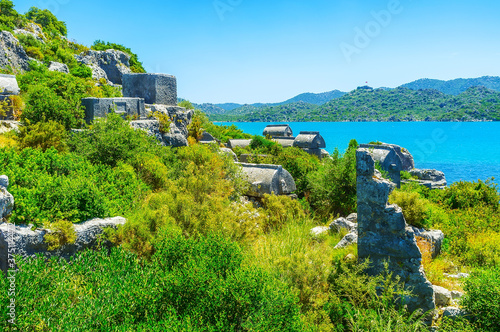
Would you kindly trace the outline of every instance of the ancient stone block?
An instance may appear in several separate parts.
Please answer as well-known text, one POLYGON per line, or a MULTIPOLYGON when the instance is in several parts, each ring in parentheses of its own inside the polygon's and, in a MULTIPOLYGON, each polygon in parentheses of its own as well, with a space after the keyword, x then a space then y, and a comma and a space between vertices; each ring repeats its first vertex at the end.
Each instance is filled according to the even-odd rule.
POLYGON ((177 84, 175 76, 164 74, 124 74, 122 78, 123 92, 124 97, 136 97, 143 98, 147 104, 177 105, 177 84))
POLYGON ((17 80, 15 75, 12 75, 0 74, 0 95, 18 95, 20 91, 20 89, 18 85, 17 80))
POLYGON ((316 131, 301 131, 299 135, 295 139, 293 146, 298 147, 304 149, 322 149, 326 148, 326 144, 322 136, 316 131))
POLYGON ((147 118, 147 113, 145 108, 144 99, 138 98, 82 98, 82 104, 85 108, 85 119, 87 123, 91 123, 96 118, 106 117, 108 114, 113 112, 125 116, 129 116, 134 119, 147 118))
POLYGON ((269 136, 273 138, 282 137, 291 137, 293 136, 293 132, 289 125, 285 124, 281 124, 277 125, 267 125, 263 132, 263 136, 265 137, 269 136))

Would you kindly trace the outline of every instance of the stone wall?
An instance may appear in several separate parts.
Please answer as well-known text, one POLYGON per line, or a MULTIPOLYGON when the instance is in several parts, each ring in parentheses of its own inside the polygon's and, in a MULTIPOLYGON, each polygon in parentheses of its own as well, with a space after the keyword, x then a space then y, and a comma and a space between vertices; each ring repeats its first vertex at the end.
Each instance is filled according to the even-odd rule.
POLYGON ((377 176, 374 166, 375 164, 371 149, 361 148, 356 152, 357 161, 358 247, 358 260, 363 261, 370 258, 371 264, 367 272, 372 275, 377 275, 384 272, 384 264, 387 263, 389 270, 393 272, 394 276, 399 276, 407 289, 412 291, 415 296, 401 299, 411 312, 421 308, 424 312, 435 309, 433 285, 426 279, 425 273, 421 264, 422 256, 417 244, 413 230, 407 225, 400 207, 396 205, 388 205, 388 197, 396 185, 392 182, 377 176))

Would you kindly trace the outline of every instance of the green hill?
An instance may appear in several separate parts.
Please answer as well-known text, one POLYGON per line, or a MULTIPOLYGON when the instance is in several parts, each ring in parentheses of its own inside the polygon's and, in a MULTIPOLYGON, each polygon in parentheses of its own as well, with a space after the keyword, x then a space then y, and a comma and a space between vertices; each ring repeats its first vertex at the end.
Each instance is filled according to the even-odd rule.
POLYGON ((447 81, 432 79, 422 79, 402 85, 401 87, 409 88, 413 90, 434 89, 449 95, 457 95, 463 92, 472 87, 483 86, 489 89, 496 91, 500 91, 500 77, 484 76, 485 77, 465 79, 461 78, 447 81))

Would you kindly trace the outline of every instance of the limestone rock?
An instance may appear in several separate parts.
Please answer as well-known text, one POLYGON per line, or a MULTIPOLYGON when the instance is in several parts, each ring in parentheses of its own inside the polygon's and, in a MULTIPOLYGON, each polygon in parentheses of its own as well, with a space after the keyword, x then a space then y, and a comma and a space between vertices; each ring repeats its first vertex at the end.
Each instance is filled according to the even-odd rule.
POLYGON ((0 266, 4 272, 7 270, 7 255, 9 248, 15 248, 15 254, 25 257, 33 257, 37 254, 41 254, 47 257, 56 256, 68 258, 77 252, 97 245, 98 236, 102 233, 105 228, 111 227, 115 228, 123 224, 127 221, 121 217, 114 218, 100 219, 93 219, 74 226, 76 237, 75 243, 66 245, 54 251, 48 251, 48 245, 44 240, 44 236, 49 232, 45 229, 40 229, 32 230, 30 225, 26 226, 17 226, 12 224, 4 223, 0 225, 0 266))
POLYGON ((68 74, 70 73, 69 69, 67 65, 62 63, 51 61, 48 68, 49 71, 56 71, 68 74))
POLYGON ((433 285, 433 287, 435 298, 435 302, 436 306, 442 307, 446 306, 450 304, 452 299, 452 296, 450 291, 444 288, 439 286, 433 285))
POLYGON ((452 300, 457 300, 461 298, 462 296, 463 298, 463 293, 458 291, 451 291, 451 294, 452 300))
POLYGON ((328 233, 330 228, 326 226, 319 226, 312 228, 310 231, 311 236, 316 237, 323 235, 328 233))
POLYGON ((333 248, 336 249, 342 249, 352 244, 356 244, 358 240, 358 236, 356 232, 351 232, 344 236, 340 242, 333 248))
POLYGON ((411 181, 415 181, 422 185, 426 186, 430 189, 443 189, 446 187, 447 183, 444 173, 440 171, 427 169, 410 169, 410 174, 418 178, 418 180, 409 180, 411 181))
POLYGON ((459 308, 449 306, 451 307, 447 307, 443 308, 443 317, 447 317, 451 319, 455 319, 460 317, 464 317, 467 316, 467 312, 459 308))
POLYGON ((20 89, 18 85, 17 80, 15 75, 12 75, 0 74, 0 95, 2 96, 17 95, 20 93, 20 89))
POLYGON ((36 39, 37 40, 42 43, 46 43, 45 42, 46 37, 41 27, 35 23, 29 22, 24 29, 17 29, 13 30, 13 33, 17 35, 21 34, 22 35, 29 35, 36 39))
POLYGON ((7 190, 7 188, 9 184, 9 180, 7 176, 3 175, 1 176, 0 177, 0 219, 2 219, 6 217, 12 212, 14 205, 14 197, 7 190))
POLYGON ((17 39, 8 31, 0 31, 0 67, 5 69, 10 68, 23 71, 29 70, 29 58, 17 39))
POLYGON ((214 143, 216 144, 218 143, 216 139, 209 133, 205 131, 202 134, 201 138, 199 139, 199 143, 204 144, 210 144, 214 143))
POLYGON ((353 223, 357 223, 357 213, 352 213, 346 217, 346 220, 353 223))
POLYGON ((420 237, 428 241, 431 245, 431 254, 433 259, 437 257, 441 252, 442 245, 444 238, 444 233, 440 230, 431 230, 419 229, 415 227, 411 226, 412 229, 416 237, 420 237))
POLYGON ((227 155, 228 155, 236 162, 238 162, 238 158, 237 156, 231 149, 227 148, 220 148, 221 153, 227 155))
POLYGON ((2 134, 13 130, 17 131, 20 124, 19 121, 7 120, 0 120, 0 134, 2 134))
POLYGON ((358 209, 357 213, 358 229, 358 258, 361 262, 370 258, 371 265, 367 272, 372 275, 384 274, 386 262, 390 272, 395 276, 399 276, 405 284, 405 288, 413 291, 414 297, 405 297, 404 301, 410 312, 421 309, 425 312, 435 309, 434 296, 434 291, 431 283, 427 280, 421 263, 422 257, 416 242, 413 229, 407 225, 400 207, 396 205, 388 205, 388 195, 397 186, 388 180, 378 178, 375 174, 373 148, 368 147, 358 149, 356 153, 357 163, 357 203, 358 209))
MULTIPOLYGON (((92 78, 97 79, 103 78, 115 84, 122 84, 122 79, 123 75, 131 73, 129 62, 131 56, 126 53, 118 50, 109 49, 105 51, 100 51, 90 50, 79 55, 75 55, 75 59, 80 63, 89 66, 92 70, 92 78)), ((131 96, 135 98, 139 96, 131 96)))
POLYGON ((345 218, 340 217, 332 222, 331 222, 329 226, 332 231, 340 232, 343 229, 347 230, 347 232, 353 232, 353 231, 357 232, 357 225, 350 221, 349 221, 345 218))
POLYGON ((468 278, 471 276, 467 273, 450 274, 444 273, 444 276, 449 277, 447 278, 458 279, 468 278))

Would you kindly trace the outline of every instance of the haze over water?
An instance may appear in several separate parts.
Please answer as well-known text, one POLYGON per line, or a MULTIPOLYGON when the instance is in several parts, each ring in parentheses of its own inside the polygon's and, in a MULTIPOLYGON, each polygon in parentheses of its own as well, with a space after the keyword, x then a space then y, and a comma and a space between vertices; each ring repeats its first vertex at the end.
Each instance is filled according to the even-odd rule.
MULTIPOLYGON (((288 123, 296 136, 301 131, 319 131, 326 141, 327 146, 326 150, 331 154, 337 147, 342 153, 346 149, 350 140, 355 138, 360 144, 375 141, 396 144, 408 149, 414 157, 416 168, 425 168, 441 170, 445 173, 448 184, 461 180, 470 181, 485 180, 494 176, 496 182, 500 181, 500 122, 495 122, 296 122, 288 123)), ((252 123, 241 123, 233 123, 246 133, 262 135, 263 130, 269 123, 256 122, 252 123)), ((221 123, 227 125, 232 123, 221 123)))

